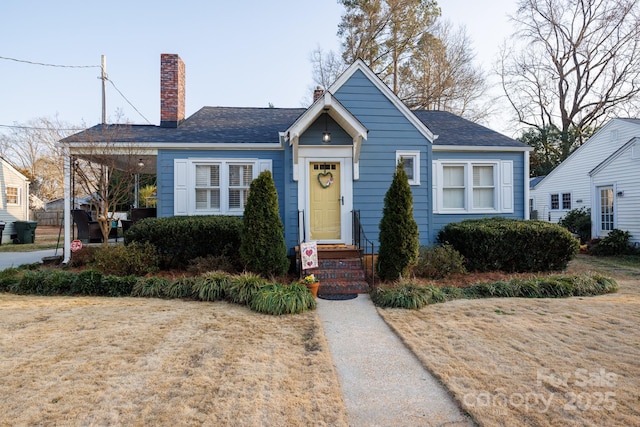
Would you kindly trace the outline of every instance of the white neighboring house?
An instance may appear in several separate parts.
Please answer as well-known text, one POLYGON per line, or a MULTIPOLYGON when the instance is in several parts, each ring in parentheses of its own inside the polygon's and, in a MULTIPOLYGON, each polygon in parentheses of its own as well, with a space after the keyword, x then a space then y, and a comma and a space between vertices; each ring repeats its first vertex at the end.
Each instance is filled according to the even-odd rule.
POLYGON ((22 174, 4 159, 0 157, 0 223, 5 223, 5 227, 1 239, 3 244, 11 241, 10 236, 15 233, 14 221, 25 221, 29 219, 29 180, 22 174))
POLYGON ((603 238, 614 228, 630 232, 632 244, 640 245, 640 137, 634 137, 607 158, 590 172, 590 184, 592 192, 591 205, 592 238, 603 238))
MULTIPOLYGON (((530 209, 537 211, 537 219, 556 223, 571 210, 583 207, 592 209, 592 195, 596 194, 591 184, 590 173, 606 159, 635 137, 640 137, 640 119, 615 118, 609 121, 581 146, 551 172, 535 184, 530 190, 530 209)), ((637 183, 640 176, 640 170, 635 174, 637 183)))

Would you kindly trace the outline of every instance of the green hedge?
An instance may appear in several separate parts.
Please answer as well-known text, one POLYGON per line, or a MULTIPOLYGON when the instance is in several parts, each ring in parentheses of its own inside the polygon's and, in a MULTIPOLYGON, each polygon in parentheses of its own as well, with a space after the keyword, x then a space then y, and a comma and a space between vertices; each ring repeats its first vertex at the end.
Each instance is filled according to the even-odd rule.
POLYGON ((137 242, 142 243, 148 242, 156 247, 164 265, 170 267, 185 267, 190 260, 211 255, 228 257, 237 261, 241 239, 242 219, 238 217, 226 216, 192 216, 186 217, 150 218, 139 221, 125 233, 125 243, 137 242))
POLYGON ((465 257, 467 268, 471 271, 492 271, 499 270, 510 272, 556 271, 566 268, 567 264, 578 253, 579 241, 568 230, 558 225, 541 221, 511 219, 495 217, 447 224, 438 234, 439 241, 451 245, 465 257))

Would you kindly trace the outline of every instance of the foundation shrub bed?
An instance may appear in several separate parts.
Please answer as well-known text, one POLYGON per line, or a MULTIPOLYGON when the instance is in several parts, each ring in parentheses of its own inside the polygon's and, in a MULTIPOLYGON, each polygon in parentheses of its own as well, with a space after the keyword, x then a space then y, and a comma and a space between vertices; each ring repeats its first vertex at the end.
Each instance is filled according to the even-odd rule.
POLYGON ((634 251, 630 244, 631 234, 627 231, 616 229, 612 229, 608 235, 603 238, 596 241, 588 252, 593 255, 604 256, 609 256, 629 254, 634 252, 634 251))
POLYGON ((108 296, 116 297, 120 297, 131 296, 134 286, 138 280, 138 277, 133 275, 121 276, 110 275, 102 277, 102 284, 106 291, 108 296))
POLYGON ((0 292, 8 292, 14 285, 20 281, 20 276, 19 278, 20 269, 13 267, 11 267, 0 271, 0 292))
POLYGON ((100 247, 95 250, 93 259, 89 265, 105 274, 109 274, 119 276, 136 275, 141 276, 150 273, 156 273, 159 269, 159 259, 156 248, 149 242, 133 242, 126 246, 120 245, 100 247))
POLYGON ((104 296, 108 295, 108 290, 103 285, 102 280, 103 274, 97 270, 89 269, 90 270, 85 270, 77 274, 70 288, 70 294, 75 295, 100 296, 104 296))
POLYGON ((450 244, 465 257, 467 270, 484 272, 499 270, 507 272, 530 272, 563 270, 577 253, 579 248, 579 241, 566 229, 558 225, 540 221, 523 220, 494 217, 462 221, 458 223, 450 223, 439 232, 438 238, 440 242, 450 244))
POLYGON ((451 287, 437 288, 431 285, 424 286, 408 283, 381 286, 376 288, 371 295, 372 300, 377 306, 385 308, 398 308, 419 309, 429 304, 437 303, 455 299, 494 298, 507 298, 511 297, 530 298, 562 298, 574 296, 593 296, 616 292, 618 288, 618 284, 614 279, 597 274, 588 273, 579 275, 562 275, 535 277, 526 279, 516 278, 509 280, 475 284, 465 288, 455 288, 451 287))
POLYGON ((138 222, 129 229, 125 236, 125 245, 135 242, 143 243, 148 242, 157 248, 157 252, 160 257, 160 266, 183 268, 188 265, 190 260, 211 255, 227 257, 234 264, 241 264, 238 260, 242 226, 242 219, 234 216, 193 216, 185 217, 178 216, 163 218, 147 218, 138 222))
POLYGON ((411 272, 417 277, 432 279, 440 279, 448 277, 452 274, 463 274, 467 272, 465 266, 465 258, 456 250, 450 245, 446 244, 441 246, 429 247, 424 246, 420 248, 418 258, 416 265, 412 268, 411 272))

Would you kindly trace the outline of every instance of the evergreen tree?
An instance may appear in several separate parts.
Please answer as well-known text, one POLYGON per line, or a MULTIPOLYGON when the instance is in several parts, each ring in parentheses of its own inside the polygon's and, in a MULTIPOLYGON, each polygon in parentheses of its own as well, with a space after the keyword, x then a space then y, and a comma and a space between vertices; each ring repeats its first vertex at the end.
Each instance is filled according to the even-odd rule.
POLYGON ((240 254, 248 270, 266 276, 283 274, 287 272, 289 265, 283 227, 279 214, 278 197, 271 172, 265 170, 251 183, 249 195, 245 206, 240 254))
POLYGON ((383 214, 379 227, 380 231, 379 238, 380 244, 377 263, 378 275, 382 280, 394 280, 408 273, 409 267, 417 261, 419 246, 419 236, 418 227, 413 216, 413 199, 406 172, 402 161, 397 165, 391 185, 385 196, 383 214))

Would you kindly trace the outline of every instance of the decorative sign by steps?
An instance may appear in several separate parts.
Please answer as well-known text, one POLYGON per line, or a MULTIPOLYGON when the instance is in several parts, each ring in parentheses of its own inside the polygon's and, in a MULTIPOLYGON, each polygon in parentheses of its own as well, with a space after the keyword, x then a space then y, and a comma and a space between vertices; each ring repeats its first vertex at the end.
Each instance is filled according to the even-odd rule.
POLYGON ((300 244, 301 257, 302 261, 302 269, 305 270, 319 267, 318 265, 317 242, 314 241, 310 242, 304 242, 300 244))
POLYGON ((79 240, 73 240, 71 243, 70 248, 72 252, 76 252, 83 248, 82 247, 82 242, 79 240))

